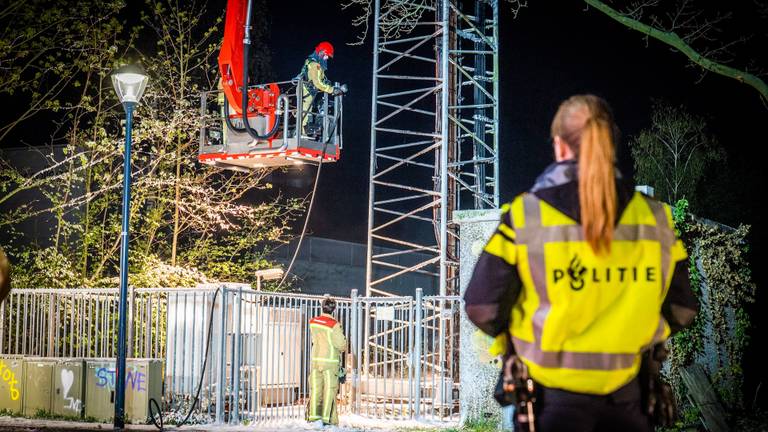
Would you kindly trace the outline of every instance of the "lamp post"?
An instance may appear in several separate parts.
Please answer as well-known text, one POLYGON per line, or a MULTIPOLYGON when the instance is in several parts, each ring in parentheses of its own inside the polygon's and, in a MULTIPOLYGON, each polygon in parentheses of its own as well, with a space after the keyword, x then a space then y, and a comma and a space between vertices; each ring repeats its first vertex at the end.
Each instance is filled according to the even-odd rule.
POLYGON ((138 103, 143 94, 147 84, 148 78, 143 70, 137 65, 128 65, 119 68, 111 75, 112 82, 118 97, 126 112, 126 134, 124 156, 124 171, 121 244, 118 343, 116 372, 114 430, 123 430, 125 423, 126 346, 126 327, 128 275, 128 242, 130 202, 131 170, 131 140, 133 109, 138 103))
POLYGON ((284 273, 281 267, 275 267, 273 268, 257 270, 255 274, 257 277, 257 291, 261 291, 262 280, 276 280, 281 278, 284 273))

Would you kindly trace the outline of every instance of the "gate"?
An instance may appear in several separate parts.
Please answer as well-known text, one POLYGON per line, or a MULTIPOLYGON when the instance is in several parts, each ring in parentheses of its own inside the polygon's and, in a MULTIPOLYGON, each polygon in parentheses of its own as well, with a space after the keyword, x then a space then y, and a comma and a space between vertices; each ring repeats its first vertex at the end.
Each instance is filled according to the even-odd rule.
MULTIPOLYGON (((341 363, 347 374, 347 381, 341 385, 337 401, 340 414, 355 414, 371 418, 394 419, 426 419, 436 421, 455 421, 459 419, 458 322, 460 298, 452 296, 422 296, 419 288, 416 297, 360 297, 354 289, 350 298, 337 298, 336 318, 342 325, 349 344, 349 351, 341 363)), ((304 419, 309 393, 310 343, 308 320, 319 314, 323 297, 295 294, 256 292, 239 288, 224 290, 222 311, 229 316, 223 318, 225 338, 213 337, 219 354, 214 356, 218 363, 213 374, 223 391, 216 393, 216 421, 224 423, 258 422, 304 419)))
POLYGON ((421 289, 417 289, 415 298, 407 297, 356 297, 353 291, 352 306, 357 313, 353 326, 352 365, 353 377, 351 393, 351 412, 369 417, 401 419, 458 420, 459 409, 458 384, 458 311, 460 299, 454 296, 431 296, 423 297, 421 289))

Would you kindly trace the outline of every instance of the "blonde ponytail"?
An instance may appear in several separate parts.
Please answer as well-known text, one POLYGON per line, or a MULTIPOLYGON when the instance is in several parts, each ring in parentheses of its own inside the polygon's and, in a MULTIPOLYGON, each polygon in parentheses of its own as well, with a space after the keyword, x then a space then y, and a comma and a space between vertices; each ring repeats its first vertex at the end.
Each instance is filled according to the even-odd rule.
POLYGON ((617 208, 617 197, 614 165, 615 153, 611 127, 605 120, 592 117, 586 122, 582 135, 579 158, 579 198, 581 210, 581 222, 586 240, 596 254, 610 251, 610 245, 613 238, 617 208))
POLYGON ((617 211, 617 194, 615 180, 615 149, 614 138, 616 129, 610 108, 604 100, 594 95, 576 95, 563 102, 560 106, 552 124, 551 132, 553 137, 560 136, 577 156, 579 164, 579 195, 581 223, 585 239, 596 254, 609 253, 614 231, 617 211))

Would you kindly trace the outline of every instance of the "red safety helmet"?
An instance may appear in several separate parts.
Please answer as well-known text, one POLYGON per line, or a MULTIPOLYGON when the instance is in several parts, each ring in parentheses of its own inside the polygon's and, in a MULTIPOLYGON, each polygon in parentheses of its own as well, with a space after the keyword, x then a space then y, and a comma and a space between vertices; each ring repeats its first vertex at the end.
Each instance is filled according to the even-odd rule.
POLYGON ((323 41, 318 44, 315 49, 315 53, 319 55, 323 52, 325 52, 328 56, 332 58, 334 55, 334 49, 331 43, 327 42, 328 41, 323 41))

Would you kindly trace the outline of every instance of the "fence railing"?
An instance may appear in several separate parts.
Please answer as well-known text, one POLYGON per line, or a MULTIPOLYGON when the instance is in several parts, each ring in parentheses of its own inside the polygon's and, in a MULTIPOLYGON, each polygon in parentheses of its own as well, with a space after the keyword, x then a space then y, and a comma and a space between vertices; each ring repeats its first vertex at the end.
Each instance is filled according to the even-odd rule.
MULTIPOLYGON (((254 291, 249 285, 227 284, 184 289, 154 288, 131 288, 129 295, 128 357, 162 359, 164 363, 163 405, 165 412, 186 410, 201 383, 200 397, 196 407, 198 414, 220 423, 260 422, 304 418, 309 392, 310 351, 309 320, 320 313, 322 296, 254 291)), ((458 420, 459 410, 458 383, 458 297, 422 296, 418 289, 415 297, 360 297, 354 289, 350 298, 337 298, 336 317, 343 327, 351 348, 343 360, 348 379, 340 388, 337 400, 340 414, 351 413, 374 418, 405 419, 458 420)), ((23 289, 13 291, 0 308, 0 354, 48 357, 109 358, 116 354, 118 289, 23 289)))
MULTIPOLYGON (((116 353, 118 300, 119 291, 116 287, 96 289, 14 289, 0 308, 0 353, 47 357, 67 357, 100 358, 114 357, 116 353)), ((178 295, 184 292, 199 292, 199 290, 171 290, 164 288, 143 288, 129 290, 129 313, 128 356, 139 358, 164 358, 167 300, 169 294, 178 295)))

